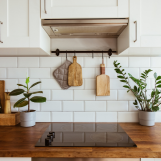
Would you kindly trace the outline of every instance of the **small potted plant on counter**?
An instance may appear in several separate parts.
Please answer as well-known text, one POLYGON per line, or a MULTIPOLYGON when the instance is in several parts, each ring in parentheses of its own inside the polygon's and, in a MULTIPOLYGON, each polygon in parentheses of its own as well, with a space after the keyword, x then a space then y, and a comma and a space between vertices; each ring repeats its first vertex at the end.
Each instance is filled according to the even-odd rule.
POLYGON ((139 121, 141 125, 148 126, 154 126, 155 124, 155 112, 159 110, 159 105, 161 104, 159 101, 161 97, 159 95, 161 92, 158 88, 161 88, 161 76, 157 76, 157 73, 154 73, 155 85, 154 89, 151 92, 151 94, 149 98, 147 95, 147 85, 146 81, 148 77, 148 74, 153 71, 151 69, 145 70, 142 74, 141 72, 141 77, 142 78, 138 79, 134 77, 130 74, 128 72, 129 77, 136 85, 133 86, 135 87, 131 87, 128 81, 128 77, 126 77, 126 74, 124 69, 121 69, 120 63, 117 63, 117 61, 114 61, 114 65, 116 73, 118 73, 118 78, 122 80, 119 80, 127 85, 122 86, 125 88, 127 88, 127 92, 131 91, 134 95, 136 98, 133 104, 139 111, 139 121))
POLYGON ((26 80, 26 85, 18 84, 16 85, 24 87, 26 90, 26 91, 23 89, 16 89, 12 91, 11 91, 9 95, 12 96, 16 96, 22 94, 25 96, 19 100, 14 104, 14 108, 18 108, 23 107, 28 105, 28 110, 24 111, 21 111, 20 116, 20 122, 21 126, 26 127, 30 127, 35 125, 36 113, 36 111, 35 110, 31 110, 30 107, 30 101, 34 102, 35 103, 41 103, 46 102, 46 98, 41 96, 34 96, 31 98, 30 98, 33 94, 42 93, 43 93, 42 91, 32 92, 30 92, 30 89, 36 85, 42 82, 40 81, 33 84, 29 87, 28 88, 29 81, 29 77, 27 77, 26 80))

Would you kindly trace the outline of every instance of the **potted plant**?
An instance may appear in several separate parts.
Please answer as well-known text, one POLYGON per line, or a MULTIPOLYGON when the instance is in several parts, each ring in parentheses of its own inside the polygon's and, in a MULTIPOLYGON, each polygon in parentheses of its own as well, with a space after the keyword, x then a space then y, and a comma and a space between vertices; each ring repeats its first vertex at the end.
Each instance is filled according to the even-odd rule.
POLYGON ((33 84, 29 87, 28 88, 29 81, 29 77, 27 77, 26 80, 26 85, 18 84, 16 85, 24 87, 27 90, 21 89, 16 89, 12 91, 11 91, 9 95, 12 96, 16 96, 22 94, 25 96, 19 100, 14 104, 14 108, 18 108, 23 107, 28 105, 28 110, 26 111, 21 111, 20 116, 20 122, 21 126, 26 127, 30 127, 35 125, 36 113, 36 111, 35 110, 31 110, 30 107, 30 101, 34 102, 35 103, 41 103, 46 102, 46 98, 41 96, 35 96, 31 98, 30 98, 33 94, 42 93, 43 93, 42 91, 32 92, 30 92, 30 89, 36 85, 42 82, 40 81, 33 84))
POLYGON ((136 98, 133 104, 135 105, 135 106, 139 111, 139 121, 141 125, 150 126, 154 126, 155 124, 155 112, 159 110, 159 105, 161 104, 159 101, 161 97, 159 95, 161 92, 158 88, 161 88, 161 76, 157 76, 157 73, 154 73, 155 85, 155 86, 151 93, 150 98, 147 97, 147 88, 146 90, 147 85, 146 81, 148 77, 148 74, 153 71, 151 69, 145 70, 142 74, 141 72, 141 77, 142 78, 138 79, 134 77, 130 74, 128 72, 129 77, 136 85, 133 86, 135 87, 131 87, 128 81, 128 77, 127 77, 124 69, 121 69, 120 63, 117 63, 117 61, 114 61, 114 65, 116 73, 118 73, 118 78, 122 80, 119 80, 127 85, 122 86, 125 88, 127 88, 127 92, 131 91, 134 95, 136 98))

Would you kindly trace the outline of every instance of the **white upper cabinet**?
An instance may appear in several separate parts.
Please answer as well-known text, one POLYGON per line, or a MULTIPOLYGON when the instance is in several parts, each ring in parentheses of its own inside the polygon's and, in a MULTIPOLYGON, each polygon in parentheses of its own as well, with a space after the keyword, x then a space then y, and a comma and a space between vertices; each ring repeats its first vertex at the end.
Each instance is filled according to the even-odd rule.
POLYGON ((157 47, 160 48, 161 46, 161 0, 130 0, 129 3, 129 24, 127 28, 122 32, 118 39, 118 51, 119 55, 120 53, 128 48, 139 47, 137 48, 146 47, 153 48, 157 47))
POLYGON ((0 22, 1 20, 0 29, 0 55, 5 55, 4 52, 7 55, 13 55, 12 53, 20 55, 32 55, 32 53, 37 55, 46 54, 50 54, 50 39, 48 35, 46 33, 41 26, 40 9, 40 1, 38 0, 0 0, 0 22), (13 53, 14 49, 15 48, 17 53, 13 53))
POLYGON ((41 0, 41 18, 44 19, 52 19, 71 18, 114 18, 129 17, 128 12, 128 0, 41 0))

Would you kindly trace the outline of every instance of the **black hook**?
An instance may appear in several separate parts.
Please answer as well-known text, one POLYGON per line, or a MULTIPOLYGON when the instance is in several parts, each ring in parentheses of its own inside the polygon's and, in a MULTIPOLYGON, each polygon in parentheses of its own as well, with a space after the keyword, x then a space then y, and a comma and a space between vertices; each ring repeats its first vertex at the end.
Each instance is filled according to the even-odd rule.
POLYGON ((59 56, 59 49, 56 49, 56 55, 59 56))
POLYGON ((109 59, 112 54, 112 49, 109 49, 108 51, 109 59))
POLYGON ((75 55, 75 50, 74 52, 74 57, 75 55))

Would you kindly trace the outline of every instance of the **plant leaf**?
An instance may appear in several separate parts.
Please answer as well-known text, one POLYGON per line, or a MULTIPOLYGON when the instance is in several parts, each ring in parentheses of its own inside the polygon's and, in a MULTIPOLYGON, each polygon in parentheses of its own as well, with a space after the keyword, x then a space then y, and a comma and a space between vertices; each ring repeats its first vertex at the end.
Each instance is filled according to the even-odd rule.
POLYGON ((41 103, 46 102, 46 98, 44 97, 39 96, 35 96, 30 99, 32 102, 38 103, 41 103))
POLYGON ((23 95, 27 98, 28 98, 33 94, 31 93, 24 93, 23 95))
POLYGON ((17 107, 21 107, 23 106, 18 106, 23 102, 25 102, 23 101, 27 98, 23 97, 25 98, 22 98, 19 100, 14 104, 14 108, 17 107))
POLYGON ((161 88, 161 85, 158 85, 157 88, 161 88))
POLYGON ((122 86, 125 88, 128 88, 129 90, 130 87, 126 85, 122 86))
POLYGON ((116 76, 119 78, 124 79, 124 77, 119 75, 120 76, 116 76))
POLYGON ((43 93, 43 91, 35 91, 37 92, 32 92, 32 94, 43 93))
POLYGON ((159 107, 157 106, 153 106, 152 109, 154 112, 155 112, 159 110, 159 107))
POLYGON ((159 81, 155 84, 160 84, 161 82, 161 81, 159 81))
POLYGON ((159 76, 155 79, 157 80, 161 79, 161 76, 159 76))
POLYGON ((11 91, 9 95, 12 96, 14 96, 22 94, 24 92, 26 92, 22 89, 16 89, 12 91, 11 91))
POLYGON ((26 86, 21 84, 16 84, 19 86, 23 86, 24 88, 28 88, 26 86))
POLYGON ((29 89, 42 82, 40 81, 37 82, 31 85, 29 89))
POLYGON ((27 76, 26 81, 27 86, 30 81, 29 80, 29 76, 28 78, 27 76))
POLYGON ((120 82, 125 82, 126 84, 126 81, 124 80, 120 80, 120 82))
POLYGON ((23 102, 16 106, 17 107, 23 107, 27 105, 28 105, 28 101, 23 101, 23 102))

